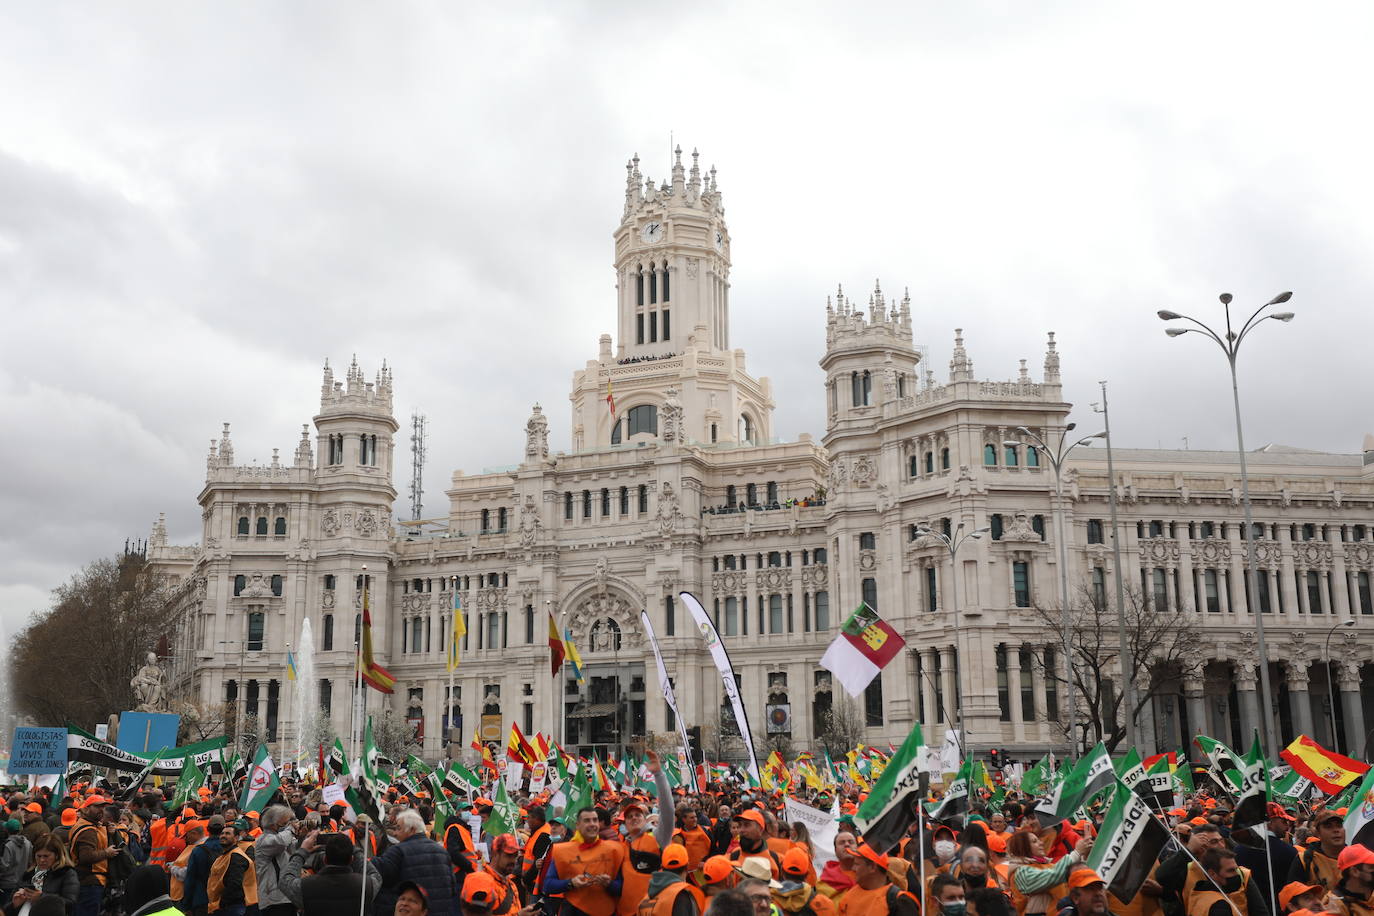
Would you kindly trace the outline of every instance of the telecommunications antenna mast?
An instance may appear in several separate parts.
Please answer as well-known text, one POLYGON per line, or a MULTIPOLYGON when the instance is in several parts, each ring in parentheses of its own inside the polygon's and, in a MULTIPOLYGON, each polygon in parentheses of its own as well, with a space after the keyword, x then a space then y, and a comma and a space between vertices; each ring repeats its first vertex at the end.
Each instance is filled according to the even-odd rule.
POLYGON ((418 412, 412 414, 412 434, 411 438, 412 472, 410 487, 411 510, 412 520, 419 520, 422 516, 423 482, 422 483, 423 468, 426 457, 426 417, 418 412))

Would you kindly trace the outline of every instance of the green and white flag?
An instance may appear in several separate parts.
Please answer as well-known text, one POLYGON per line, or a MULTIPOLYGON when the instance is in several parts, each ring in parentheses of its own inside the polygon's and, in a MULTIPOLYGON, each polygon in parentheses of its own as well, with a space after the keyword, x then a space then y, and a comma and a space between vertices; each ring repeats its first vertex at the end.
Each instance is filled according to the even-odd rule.
POLYGON ((1144 780, 1135 787, 1135 791, 1144 798, 1158 810, 1172 806, 1174 785, 1168 756, 1162 756, 1149 770, 1144 780))
POLYGON ((583 808, 594 806, 594 794, 588 778, 589 766, 579 765, 576 773, 572 779, 571 784, 565 782, 563 790, 568 800, 564 812, 574 819, 583 808))
POLYGON ((493 800, 493 808, 484 823, 483 830, 489 836, 494 837, 504 834, 514 834, 519 821, 519 808, 511 799, 507 791, 505 780, 499 780, 493 800))
POLYGON ((326 762, 326 766, 336 777, 349 773, 347 755, 340 739, 337 736, 326 762))
POLYGON ((1118 785, 1086 863, 1106 882, 1108 890, 1124 905, 1131 902, 1157 862, 1160 853, 1170 839, 1170 833, 1141 799, 1123 784, 1118 785))
POLYGON ((1209 773, 1225 791, 1230 791, 1238 787, 1243 758, 1222 742, 1204 735, 1199 735, 1193 740, 1209 760, 1209 773))
POLYGON ((1370 768, 1358 783, 1350 784, 1356 787, 1349 803, 1344 821, 1347 843, 1369 846, 1374 840, 1374 768, 1370 768))
POLYGON ((1268 819, 1267 812, 1270 790, 1269 771, 1262 754, 1259 736, 1255 734, 1250 752, 1242 760, 1236 795, 1236 805, 1233 812, 1233 828, 1238 829, 1266 823, 1268 819))
POLYGON ((1115 772, 1120 781, 1133 790, 1141 781, 1145 779, 1146 773, 1137 750, 1133 747, 1115 764, 1115 772))
POLYGON ((1048 754, 1026 771, 1020 783, 1020 790, 1022 794, 1032 796, 1040 795, 1049 779, 1051 772, 1048 754))
POLYGON ((278 773, 265 744, 260 744, 255 755, 254 763, 244 787, 239 803, 239 808, 241 812, 261 811, 265 808, 280 784, 278 773))
POLYGON ((1088 802, 1099 792, 1117 783, 1112 761, 1100 741, 1052 791, 1050 795, 1037 804, 1033 812, 1042 827, 1049 827, 1071 817, 1078 808, 1088 802))
POLYGON ((918 807, 922 802, 928 781, 920 766, 923 738, 920 724, 916 723, 912 731, 888 763, 855 816, 855 822, 869 846, 882 855, 896 845, 907 833, 908 828, 917 819, 918 807))
POLYGON ((187 757, 174 789, 172 808, 178 812, 185 807, 192 799, 197 797, 198 789, 204 784, 205 775, 196 765, 193 758, 187 757))
MULTIPOLYGON (((965 759, 954 779, 938 802, 925 806, 930 819, 946 822, 957 819, 962 823, 970 807, 970 783, 972 772, 972 760, 965 759)), ((870 799, 874 798, 874 793, 870 791, 870 799)))
POLYGON ((1286 773, 1274 780, 1271 772, 1271 791, 1274 797, 1297 803, 1305 801, 1311 793, 1313 786, 1311 781, 1291 769, 1286 773))

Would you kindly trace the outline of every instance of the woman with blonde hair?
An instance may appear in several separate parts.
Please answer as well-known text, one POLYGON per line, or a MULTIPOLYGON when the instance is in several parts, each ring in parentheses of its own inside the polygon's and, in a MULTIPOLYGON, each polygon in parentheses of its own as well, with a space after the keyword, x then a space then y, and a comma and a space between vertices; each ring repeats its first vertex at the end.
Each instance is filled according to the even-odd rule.
POLYGON ((65 901, 67 911, 71 912, 79 893, 79 882, 73 862, 65 846, 58 837, 50 833, 41 837, 36 844, 33 853, 33 868, 25 873, 19 887, 8 901, 4 901, 4 913, 8 916, 18 913, 24 905, 46 894, 59 896, 65 901))

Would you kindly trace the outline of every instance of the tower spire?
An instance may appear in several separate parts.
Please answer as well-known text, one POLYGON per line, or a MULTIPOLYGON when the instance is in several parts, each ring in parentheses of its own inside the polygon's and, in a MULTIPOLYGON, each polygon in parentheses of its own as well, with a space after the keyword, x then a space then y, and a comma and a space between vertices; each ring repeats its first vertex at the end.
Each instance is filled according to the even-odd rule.
POLYGON ((1044 384, 1061 384, 1060 369, 1060 357, 1057 351, 1055 339, 1055 332, 1051 331, 1048 334, 1047 349, 1044 364, 1044 384))
POLYGON ((972 380, 973 375, 973 365, 964 346, 961 327, 955 330, 955 344, 950 365, 950 381, 972 380))

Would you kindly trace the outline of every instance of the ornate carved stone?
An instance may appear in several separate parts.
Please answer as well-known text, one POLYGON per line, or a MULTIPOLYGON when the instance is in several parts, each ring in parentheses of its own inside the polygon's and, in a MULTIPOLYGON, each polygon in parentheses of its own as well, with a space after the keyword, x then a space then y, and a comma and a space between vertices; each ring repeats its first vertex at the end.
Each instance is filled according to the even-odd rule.
POLYGON ((543 526, 539 516, 539 511, 531 496, 526 496, 525 502, 521 509, 521 516, 519 522, 519 534, 521 546, 527 550, 535 545, 543 526))
POLYGON ((1360 672, 1361 666, 1359 662, 1351 661, 1341 662, 1338 668, 1338 684, 1341 692, 1359 692, 1361 683, 1360 672))
POLYGON ((877 479, 878 473, 876 463, 870 455, 860 455, 855 458, 851 472, 851 478, 855 487, 868 487, 877 479))
POLYGON ((1347 566, 1367 570, 1374 566, 1374 543, 1368 542, 1352 542, 1344 545, 1345 551, 1345 559, 1347 566))
POLYGON ((1231 558, 1231 545, 1226 540, 1214 538, 1205 538, 1195 542, 1193 551, 1195 562, 1199 565, 1205 567, 1223 567, 1229 565, 1231 558))
POLYGON ((684 438, 683 419, 683 406, 676 387, 670 387, 666 392, 664 404, 659 414, 660 426, 660 439, 665 442, 677 441, 684 438))
POLYGON ((664 481, 658 501, 656 518, 660 534, 665 538, 671 538, 675 530, 680 512, 678 498, 670 482, 664 481))
POLYGON ((1028 512, 1021 508, 1014 513, 1012 521, 1004 530, 1001 539, 1005 541, 1020 542, 1039 542, 1043 539, 1032 527, 1028 512))
POLYGON ((327 589, 322 592, 321 603, 322 607, 327 610, 334 608, 336 603, 335 590, 331 589, 327 589))
POLYGON ((375 513, 371 510, 364 510, 358 513, 355 523, 356 530, 362 535, 370 537, 377 531, 377 519, 375 513))
POLYGON ((858 556, 858 567, 860 571, 869 572, 876 570, 877 566, 876 550, 860 550, 858 556))
POLYGON ((1178 542, 1170 538, 1156 537, 1140 540, 1140 548, 1143 562, 1148 561, 1149 565, 1171 568, 1176 567, 1179 561, 1180 551, 1178 542))
POLYGON ((334 509, 329 509, 324 512, 321 519, 321 530, 327 536, 333 536, 337 535, 341 527, 341 523, 338 511, 334 509))
POLYGON ((247 576, 245 587, 241 591, 238 597, 251 598, 272 597, 270 582, 265 579, 263 573, 255 571, 247 576))
POLYGON ((526 438, 525 453, 527 462, 536 462, 545 460, 548 456, 548 424, 540 406, 537 402, 532 409, 532 413, 526 424, 526 438))

